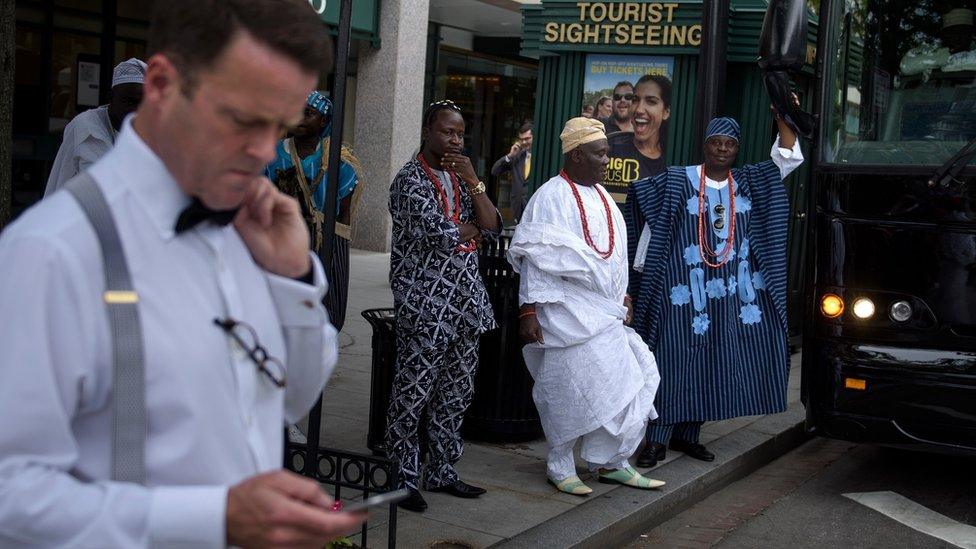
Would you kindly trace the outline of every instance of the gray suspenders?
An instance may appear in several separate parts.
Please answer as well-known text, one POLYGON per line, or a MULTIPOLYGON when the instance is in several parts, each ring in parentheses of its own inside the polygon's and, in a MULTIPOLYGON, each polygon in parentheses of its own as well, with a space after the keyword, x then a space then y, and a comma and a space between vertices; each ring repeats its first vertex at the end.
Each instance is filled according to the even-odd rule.
POLYGON ((113 217, 103 194, 93 179, 85 172, 72 179, 66 186, 88 218, 99 240, 105 273, 105 289, 103 297, 110 324, 113 359, 112 400, 112 480, 145 484, 145 440, 147 432, 143 339, 138 310, 138 296, 133 287, 124 252, 113 217))

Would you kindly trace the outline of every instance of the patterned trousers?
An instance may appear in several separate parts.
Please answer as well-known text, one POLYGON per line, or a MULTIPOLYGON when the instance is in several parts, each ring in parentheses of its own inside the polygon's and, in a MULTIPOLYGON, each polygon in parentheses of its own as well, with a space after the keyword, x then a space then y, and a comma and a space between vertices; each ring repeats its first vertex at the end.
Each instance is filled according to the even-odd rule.
POLYGON ((472 335, 437 344, 432 343, 427 335, 419 334, 401 334, 398 330, 396 369, 388 412, 386 437, 388 452, 398 476, 398 486, 418 489, 421 474, 420 447, 418 432, 422 411, 427 410, 426 434, 426 465, 423 472, 423 480, 426 488, 435 488, 454 483, 459 479, 454 467, 464 451, 460 431, 463 418, 472 398, 474 377, 478 362, 478 336, 472 335))
POLYGON ((330 321, 337 331, 342 331, 346 314, 349 279, 349 241, 337 235, 333 239, 333 253, 331 258, 320 257, 324 268, 328 284, 327 292, 323 299, 323 304, 328 312, 330 321))
POLYGON ((667 446, 672 437, 684 441, 693 443, 697 443, 699 439, 701 427, 704 422, 687 422, 672 424, 661 424, 657 422, 650 422, 647 428, 647 440, 650 442, 656 442, 667 446))

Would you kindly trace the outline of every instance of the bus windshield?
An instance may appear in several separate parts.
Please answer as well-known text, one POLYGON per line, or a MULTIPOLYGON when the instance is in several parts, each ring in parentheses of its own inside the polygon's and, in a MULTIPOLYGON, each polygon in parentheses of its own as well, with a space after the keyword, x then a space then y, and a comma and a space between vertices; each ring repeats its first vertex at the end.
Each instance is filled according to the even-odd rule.
POLYGON ((830 81, 828 110, 824 115, 821 126, 824 132, 823 162, 839 164, 904 165, 939 166, 976 136, 976 45, 974 41, 973 11, 957 7, 944 0, 837 0, 831 17, 837 50, 826 55, 830 81))

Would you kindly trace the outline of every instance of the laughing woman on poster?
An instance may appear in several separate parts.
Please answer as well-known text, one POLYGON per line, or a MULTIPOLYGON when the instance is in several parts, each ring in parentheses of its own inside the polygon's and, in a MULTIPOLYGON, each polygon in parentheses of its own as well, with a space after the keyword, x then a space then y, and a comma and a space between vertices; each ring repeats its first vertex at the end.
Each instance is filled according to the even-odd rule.
POLYGON ((644 75, 637 83, 632 94, 630 113, 634 133, 622 133, 611 139, 610 162, 607 173, 607 182, 613 185, 627 187, 635 180, 651 177, 666 171, 665 147, 670 113, 672 84, 667 77, 659 75, 644 75))

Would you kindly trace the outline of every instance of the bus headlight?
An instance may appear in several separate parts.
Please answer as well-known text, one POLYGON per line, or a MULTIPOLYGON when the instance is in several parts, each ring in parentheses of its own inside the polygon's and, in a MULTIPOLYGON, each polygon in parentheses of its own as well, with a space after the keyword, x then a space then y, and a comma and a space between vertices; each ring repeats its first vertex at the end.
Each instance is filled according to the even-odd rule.
POLYGON ((853 304, 852 308, 854 316, 860 319, 870 319, 875 313, 875 305, 869 298, 858 298, 853 304))
POLYGON ((823 315, 828 318, 837 318, 844 312, 844 302, 840 297, 834 294, 827 294, 822 297, 820 307, 823 315))
POLYGON ((906 301, 899 301, 892 304, 889 311, 889 315, 891 319, 897 322, 907 322, 912 316, 914 311, 911 305, 906 301))

